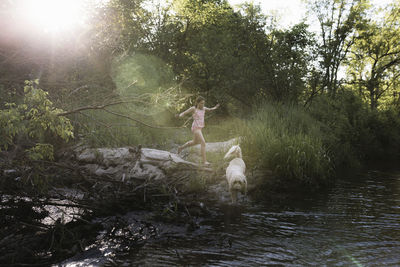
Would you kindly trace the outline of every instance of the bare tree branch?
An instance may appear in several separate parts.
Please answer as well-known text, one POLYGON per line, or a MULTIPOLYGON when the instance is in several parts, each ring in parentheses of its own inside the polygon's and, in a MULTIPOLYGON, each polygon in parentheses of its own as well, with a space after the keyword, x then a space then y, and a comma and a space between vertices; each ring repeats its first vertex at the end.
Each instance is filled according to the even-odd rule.
MULTIPOLYGON (((175 126, 171 127, 152 125, 146 123, 140 120, 124 114, 119 113, 106 109, 106 107, 121 104, 136 102, 139 102, 137 101, 118 101, 116 102, 110 103, 102 105, 92 106, 81 107, 73 110, 64 112, 57 114, 57 116, 64 116, 76 113, 83 114, 81 111, 88 110, 103 110, 107 112, 116 116, 126 118, 133 121, 150 128, 163 129, 174 129, 185 128, 190 118, 186 120, 182 126, 178 126, 178 127, 175 126)), ((111 127, 112 126, 106 125, 107 127, 111 127)))
POLYGON ((189 120, 185 121, 185 122, 182 126, 174 127, 159 126, 155 125, 156 126, 150 125, 137 119, 124 114, 119 113, 112 111, 109 110, 104 108, 103 110, 107 112, 116 116, 122 117, 136 122, 141 124, 150 128, 163 129, 175 129, 184 128, 186 123, 189 120))
POLYGON ((146 102, 138 100, 134 100, 124 101, 120 100, 122 101, 118 101, 105 104, 101 105, 95 105, 82 107, 69 111, 63 112, 56 115, 60 116, 64 116, 76 113, 78 113, 85 110, 91 110, 104 109, 109 106, 120 105, 118 104, 135 103, 146 103, 146 102))

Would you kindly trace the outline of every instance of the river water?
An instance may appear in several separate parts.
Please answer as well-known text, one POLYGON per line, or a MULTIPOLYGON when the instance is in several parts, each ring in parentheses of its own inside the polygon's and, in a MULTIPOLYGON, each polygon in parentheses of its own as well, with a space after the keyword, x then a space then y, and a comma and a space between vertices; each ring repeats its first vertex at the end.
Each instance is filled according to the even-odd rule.
POLYGON ((339 180, 331 190, 294 200, 277 203, 254 203, 250 201, 234 206, 227 204, 216 203, 211 207, 212 215, 198 220, 199 228, 193 231, 183 231, 179 228, 168 227, 157 237, 150 239, 140 248, 114 257, 113 262, 118 265, 133 266, 259 266, 267 265, 290 266, 400 266, 400 171, 391 171, 387 173, 380 171, 368 171, 361 177, 339 180))

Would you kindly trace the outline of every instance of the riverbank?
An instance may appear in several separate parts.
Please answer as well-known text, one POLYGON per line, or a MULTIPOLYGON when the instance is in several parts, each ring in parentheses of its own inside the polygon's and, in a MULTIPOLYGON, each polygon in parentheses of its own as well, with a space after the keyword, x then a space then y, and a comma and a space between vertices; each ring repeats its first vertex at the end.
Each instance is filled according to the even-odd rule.
MULTIPOLYGON (((109 149, 94 149, 83 146, 63 151, 58 155, 55 162, 40 161, 30 166, 2 166, 1 191, 2 195, 0 212, 2 216, 0 239, 2 245, 0 263, 8 265, 38 264, 46 266, 74 256, 105 240, 124 239, 132 246, 140 246, 149 236, 142 233, 156 222, 168 223, 189 230, 198 228, 196 217, 208 214, 207 207, 203 202, 212 191, 207 191, 209 185, 214 185, 213 190, 220 198, 226 190, 226 184, 220 182, 219 178, 224 179, 216 170, 183 160, 176 155, 166 151, 137 147, 132 147, 109 149), (132 236, 119 236, 115 229, 115 224, 124 225, 124 213, 146 211, 147 216, 140 221, 144 226, 136 232, 126 228, 121 229, 132 236), (97 238, 100 233, 104 234, 101 242, 97 238)), ((226 197, 224 201, 228 202, 230 198, 226 197)))
MULTIPOLYGON (((40 264, 44 266, 62 262, 67 259, 66 263, 87 261, 93 259, 94 264, 100 265, 114 260, 114 256, 123 262, 125 255, 143 252, 143 248, 159 239, 163 240, 172 234, 173 238, 184 239, 194 233, 200 236, 207 232, 207 223, 227 213, 232 215, 229 220, 240 220, 244 213, 251 215, 249 207, 263 203, 278 210, 308 199, 312 202, 315 196, 331 192, 332 188, 322 188, 312 194, 308 191, 299 190, 289 191, 287 186, 284 191, 279 185, 273 184, 277 179, 272 172, 253 169, 248 170, 249 193, 247 198, 241 198, 238 205, 231 205, 226 183, 223 176, 224 170, 222 162, 217 163, 212 170, 200 169, 195 165, 169 164, 179 161, 171 152, 155 153, 163 157, 155 159, 154 149, 146 150, 146 148, 94 149, 81 147, 78 154, 64 153, 64 161, 50 162, 41 166, 41 174, 48 173, 39 180, 29 177, 30 169, 13 169, 3 170, 2 189, 2 207, 0 211, 3 215, 1 238, 3 256, 0 260, 2 264, 40 264), (145 171, 144 165, 153 163, 167 168, 163 170, 151 168, 151 172, 159 175, 151 175, 145 171), (171 175, 178 172, 168 168, 178 168, 184 166, 184 172, 177 176, 171 175), (125 169, 134 170, 123 175, 125 169), (139 150, 142 166, 138 162, 139 150), (36 183, 44 180, 47 185, 36 183), (15 249, 23 245, 23 250, 15 249), (149 161, 150 153, 154 157, 149 161), (262 188, 260 184, 268 187, 262 188)), ((228 247, 232 241, 221 235, 221 245, 228 247)), ((181 258, 179 248, 176 257, 181 258)), ((194 150, 189 155, 197 154, 194 150)))

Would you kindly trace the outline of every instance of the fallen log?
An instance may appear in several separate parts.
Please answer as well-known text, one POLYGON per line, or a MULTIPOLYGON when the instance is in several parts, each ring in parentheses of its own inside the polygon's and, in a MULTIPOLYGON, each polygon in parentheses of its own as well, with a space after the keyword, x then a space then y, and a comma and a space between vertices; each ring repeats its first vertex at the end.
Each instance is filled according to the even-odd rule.
POLYGON ((213 169, 204 165, 184 160, 176 154, 166 151, 148 148, 141 148, 123 147, 121 148, 88 148, 81 150, 80 149, 75 151, 77 161, 79 162, 80 167, 92 174, 100 176, 106 176, 119 181, 132 181, 136 179, 151 180, 158 180, 167 179, 170 177, 178 177, 184 175, 184 173, 194 173, 201 172, 212 173, 213 169))

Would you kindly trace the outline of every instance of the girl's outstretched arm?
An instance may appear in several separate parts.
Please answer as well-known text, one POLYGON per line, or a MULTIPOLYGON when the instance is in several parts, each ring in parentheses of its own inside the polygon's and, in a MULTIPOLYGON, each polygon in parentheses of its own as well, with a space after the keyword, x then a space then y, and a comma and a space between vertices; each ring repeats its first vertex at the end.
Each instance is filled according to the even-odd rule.
POLYGON ((208 111, 212 111, 217 109, 218 107, 219 109, 220 104, 218 104, 212 108, 209 108, 205 107, 205 110, 208 111))
POLYGON ((181 113, 176 115, 176 117, 179 117, 180 118, 191 112, 193 112, 195 109, 195 107, 193 106, 191 107, 185 111, 181 113))

